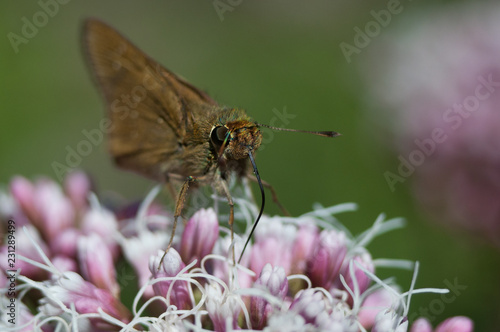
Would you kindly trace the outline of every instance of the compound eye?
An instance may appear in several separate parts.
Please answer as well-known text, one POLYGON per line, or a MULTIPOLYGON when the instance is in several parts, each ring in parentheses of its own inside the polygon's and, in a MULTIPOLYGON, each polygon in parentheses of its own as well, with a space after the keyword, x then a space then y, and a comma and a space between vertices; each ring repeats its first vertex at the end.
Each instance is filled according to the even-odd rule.
POLYGON ((222 126, 217 126, 213 128, 211 132, 211 139, 214 144, 218 146, 221 146, 226 138, 228 131, 228 130, 226 127, 222 126))

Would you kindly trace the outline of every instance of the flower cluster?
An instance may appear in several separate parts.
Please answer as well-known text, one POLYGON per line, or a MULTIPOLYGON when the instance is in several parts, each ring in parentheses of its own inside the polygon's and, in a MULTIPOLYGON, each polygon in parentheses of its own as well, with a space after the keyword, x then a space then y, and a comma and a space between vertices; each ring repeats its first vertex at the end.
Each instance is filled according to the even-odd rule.
MULTIPOLYGON (((9 191, 0 193, 0 215, 3 220, 14 220, 16 224, 17 309, 15 326, 10 325, 8 311, 1 314, 0 329, 57 331, 65 330, 94 331, 122 330, 127 331, 153 330, 158 331, 228 331, 240 329, 274 331, 407 331, 410 296, 423 292, 443 293, 448 291, 437 289, 413 289, 419 264, 403 261, 373 260, 366 247, 376 236, 404 225, 401 219, 386 220, 382 214, 370 229, 358 236, 352 236, 334 216, 355 209, 355 204, 343 204, 328 208, 320 207, 297 218, 264 216, 257 228, 254 242, 242 256, 241 263, 235 266, 232 245, 239 256, 245 238, 237 236, 230 244, 229 229, 220 225, 213 208, 199 209, 185 224, 179 226, 172 249, 165 252, 173 220, 171 215, 153 202, 160 188, 153 189, 138 207, 112 211, 102 206, 91 192, 91 183, 83 173, 73 173, 66 179, 63 191, 57 184, 45 179, 33 183, 21 177, 12 179, 9 191), (402 292, 392 279, 380 280, 374 271, 385 266, 414 267, 414 280, 408 292, 402 292), (135 288, 139 289, 132 303, 122 300, 122 293, 135 288), (124 262, 134 269, 134 277, 115 268, 124 262)), ((236 219, 246 224, 246 237, 258 208, 249 199, 234 198, 237 208, 236 219)), ((473 331, 472 321, 464 317, 453 317, 440 324, 434 331, 473 331)), ((430 323, 421 317, 409 329, 413 332, 433 331, 430 323)), ((3 271, 13 270, 6 265, 7 244, 0 247, 0 263, 3 271)), ((9 300, 4 277, 0 280, 2 308, 9 300)))
POLYGON ((384 174, 389 187, 393 191, 409 178, 413 181, 415 198, 434 221, 448 224, 452 230, 460 228, 483 237, 500 247, 500 207, 497 203, 500 195, 500 160, 498 152, 500 148, 500 61, 500 41, 497 34, 500 29, 500 7, 498 2, 466 2, 423 13, 409 25, 405 23, 404 29, 394 29, 392 36, 385 41, 374 46, 372 56, 367 61, 363 72, 367 77, 367 84, 375 99, 369 105, 375 105, 380 112, 371 112, 395 133, 389 145, 396 145, 398 165, 384 174))

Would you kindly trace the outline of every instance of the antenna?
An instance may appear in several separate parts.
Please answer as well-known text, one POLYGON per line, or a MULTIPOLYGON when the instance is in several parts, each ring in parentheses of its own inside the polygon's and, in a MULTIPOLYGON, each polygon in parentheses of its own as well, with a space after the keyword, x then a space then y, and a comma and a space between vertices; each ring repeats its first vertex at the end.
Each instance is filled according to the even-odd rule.
POLYGON ((336 137, 341 135, 341 134, 334 131, 311 131, 292 129, 276 127, 257 123, 255 123, 259 126, 267 128, 274 130, 282 131, 295 132, 306 133, 324 137, 336 137))

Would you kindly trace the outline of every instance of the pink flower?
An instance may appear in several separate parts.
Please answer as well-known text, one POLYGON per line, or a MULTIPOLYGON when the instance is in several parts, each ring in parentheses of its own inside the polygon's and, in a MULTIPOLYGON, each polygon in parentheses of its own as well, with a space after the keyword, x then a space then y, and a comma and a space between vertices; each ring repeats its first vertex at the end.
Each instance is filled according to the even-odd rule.
MULTIPOLYGON (((288 291, 288 281, 286 277, 285 270, 281 267, 277 267, 273 268, 270 264, 266 264, 262 270, 259 277, 254 284, 254 288, 261 288, 267 290, 272 295, 277 297, 283 301, 288 291)), ((252 324, 253 328, 261 329, 266 326, 268 314, 272 311, 272 307, 267 300, 258 296, 252 296, 250 302, 250 309, 252 324)))
POLYGON ((37 181, 36 185, 32 185, 29 181, 22 177, 18 176, 11 181, 10 187, 12 195, 26 216, 42 233, 44 239, 50 243, 57 234, 71 225, 73 222, 75 215, 71 202, 66 198, 60 188, 52 181, 45 179, 41 179, 37 181))
POLYGON ((289 309, 301 314, 307 323, 314 323, 315 320, 318 314, 324 311, 325 306, 323 302, 323 295, 319 292, 317 292, 313 289, 307 289, 299 292, 296 296, 289 309))
POLYGON ((316 244, 319 236, 318 228, 311 221, 311 223, 300 226, 295 239, 292 250, 292 262, 291 273, 302 273, 306 270, 306 266, 307 262, 310 258, 313 253, 316 244))
POLYGON ((118 233, 118 222, 112 212, 100 206, 94 206, 91 208, 86 210, 81 221, 81 229, 83 233, 89 235, 96 232, 105 242, 109 249, 112 253, 114 258, 118 256, 118 246, 116 238, 116 234, 118 233))
POLYGON ((31 182, 23 177, 19 176, 15 176, 11 181, 10 186, 10 190, 13 197, 26 216, 30 219, 36 219, 37 215, 37 211, 35 207, 34 201, 35 189, 31 182))
MULTIPOLYGON (((109 291, 98 288, 94 285, 86 281, 78 274, 71 272, 66 272, 63 276, 57 279, 55 285, 50 286, 48 292, 51 296, 42 298, 40 310, 47 315, 53 315, 62 314, 64 310, 57 301, 59 301, 68 308, 72 305, 74 305, 76 312, 81 314, 88 313, 97 313, 100 307, 104 312, 117 319, 123 322, 130 322, 130 313, 117 298, 114 297, 109 291)), ((92 318, 90 321, 94 329, 105 330, 109 330, 115 327, 100 319, 92 318)))
MULTIPOLYGON (((203 210, 196 213, 183 230, 181 224, 182 239, 174 237, 174 243, 160 264, 170 236, 165 230, 171 221, 160 208, 150 208, 158 189, 152 190, 138 209, 134 208, 135 219, 117 221, 116 215, 99 204, 94 194, 87 205, 83 197, 89 192, 86 177, 76 176, 67 181, 69 200, 55 184, 41 181, 33 185, 20 177, 13 181, 13 202, 0 204, 0 215, 12 216, 20 226, 26 225, 31 237, 26 237, 24 231, 16 232, 16 253, 36 261, 34 265, 17 260, 15 268, 21 268, 19 300, 20 309, 25 301, 38 301, 37 313, 22 312, 20 317, 33 323, 26 329, 74 329, 94 331, 128 330, 132 327, 147 330, 177 329, 226 331, 249 327, 273 331, 301 331, 311 329, 325 331, 358 331, 362 325, 374 332, 407 331, 406 308, 401 312, 399 305, 406 295, 395 292, 387 297, 389 284, 369 295, 365 292, 370 283, 363 270, 375 272, 370 254, 361 247, 380 233, 396 228, 400 224, 378 218, 376 224, 351 244, 338 224, 318 233, 321 218, 329 219, 326 214, 346 210, 343 206, 315 210, 307 220, 311 224, 304 224, 305 218, 263 218, 262 227, 257 228, 255 241, 242 258, 241 265, 233 266, 229 235, 219 237, 217 221, 213 210, 203 210), (134 267, 141 288, 133 302, 134 318, 117 296, 128 286, 125 273, 117 284, 114 260, 120 249, 127 266, 134 267), (44 229, 47 216, 55 212, 40 203, 52 201, 62 210, 59 219, 51 230, 44 229), (193 263, 186 266, 176 248, 181 248, 187 260, 200 259, 204 263, 195 268, 193 263), (353 291, 352 304, 339 283, 339 270, 343 274, 345 286, 353 291), (294 298, 288 297, 288 279, 298 279, 293 288, 294 298), (39 227, 50 240, 50 249, 38 231, 39 227), (301 290, 308 278, 315 287, 301 290), (286 278, 291 269, 299 274, 286 278)), ((472 331, 472 321, 462 317, 455 317, 440 324, 435 331, 442 332, 463 328, 463 332, 472 331)), ((0 247, 0 264, 6 269, 8 250, 5 244, 0 247)), ((236 236, 236 257, 240 256, 242 243, 236 236)), ((429 288, 421 291, 440 293, 444 291, 429 288)), ((0 279, 2 287, 8 286, 6 279, 0 279)), ((372 276, 378 285, 385 282, 372 276)), ((6 327, 0 319, 0 331, 6 327)), ((5 202, 5 196, 0 191, 0 199, 5 202)), ((250 204, 238 199, 237 204, 250 204)), ((0 297, 0 303, 5 303, 5 297, 0 297)), ((419 332, 418 324, 411 327, 419 332)), ((408 264, 398 263, 402 268, 408 264)))
POLYGON ((260 273, 265 265, 269 263, 273 266, 280 266, 284 268, 286 274, 290 273, 291 269, 292 255, 292 247, 296 237, 297 231, 296 227, 291 225, 287 225, 280 222, 276 222, 273 218, 264 218, 263 216, 255 232, 255 241, 251 251, 250 268, 255 272, 260 273))
POLYGON ((183 232, 180 245, 180 254, 183 260, 184 261, 189 263, 195 259, 197 259, 197 266, 199 266, 201 259, 212 252, 215 243, 219 236, 219 224, 214 210, 210 208, 211 209, 202 209, 196 212, 191 218, 186 225, 183 232))
MULTIPOLYGON (((370 254, 366 250, 360 254, 358 254, 349 260, 345 260, 343 265, 341 274, 343 275, 345 282, 351 291, 355 292, 354 283, 355 281, 360 295, 369 287, 371 280, 359 266, 356 263, 360 264, 364 268, 370 272, 374 272, 375 268, 370 254)), ((353 298, 349 295, 349 303, 352 305, 353 298)), ((341 288, 344 288, 343 284, 341 288)))
POLYGON ((432 326, 428 320, 424 318, 420 318, 416 320, 415 321, 410 328, 410 332, 433 332, 432 326))
POLYGON ((377 316, 379 312, 389 309, 396 299, 393 294, 384 288, 378 290, 367 296, 363 303, 358 315, 360 322, 364 328, 371 328, 374 324, 377 316))
POLYGON ((466 317, 460 316, 456 316, 447 319, 440 324, 433 331, 432 326, 428 320, 424 318, 419 318, 413 323, 409 332, 473 332, 473 324, 472 320, 466 317))
MULTIPOLYGON (((326 297, 324 292, 317 289, 306 289, 298 292, 290 306, 289 312, 295 313, 303 317, 305 323, 315 331, 358 331, 357 321, 353 316, 349 314, 349 309, 344 303, 340 302, 336 303, 326 297)), ((299 329, 302 331, 307 329, 299 329)))
POLYGON ((206 309, 216 331, 224 332, 228 330, 227 327, 231 330, 237 328, 238 324, 238 315, 241 309, 240 304, 237 299, 237 295, 231 293, 227 290, 223 292, 220 285, 212 282, 207 284, 205 287, 205 291, 207 295, 206 305, 206 309))
POLYGON ((398 166, 386 172, 385 176, 390 190, 394 191, 411 177, 415 198, 433 220, 448 225, 450 229, 460 229, 478 234, 500 246, 500 207, 498 203, 500 195, 500 114, 499 110, 500 98, 500 43, 498 37, 500 26, 500 7, 498 2, 476 2, 455 6, 452 10, 428 12, 432 19, 418 21, 395 41, 382 44, 384 57, 374 59, 380 66, 367 66, 367 72, 376 72, 370 79, 370 88, 374 91, 381 110, 389 110, 387 123, 393 125, 394 136, 392 140, 398 151, 398 166))
MULTIPOLYGON (((151 277, 151 273, 149 269, 149 261, 150 257, 155 255, 161 248, 165 248, 168 241, 166 233, 154 233, 147 231, 143 231, 136 236, 128 238, 122 238, 120 242, 123 253, 127 260, 133 267, 138 277, 138 284, 140 288, 147 283, 151 277)), ((148 297, 153 296, 153 290, 150 286, 144 294, 148 297)))
POLYGON ((64 195, 60 187, 51 181, 43 179, 38 181, 35 188, 33 203, 37 212, 38 228, 43 234, 49 244, 60 232, 74 224, 75 212, 70 200, 66 197, 64 195))
POLYGON ((81 271, 86 280, 90 281, 97 287, 108 290, 114 297, 118 297, 120 292, 120 288, 117 282, 113 258, 111 253, 102 238, 95 233, 88 236, 83 236, 78 239, 78 253, 81 271))
POLYGON ((68 228, 64 230, 54 238, 51 244, 51 249, 54 254, 61 254, 70 257, 75 258, 77 253, 78 238, 83 235, 79 229, 73 228, 68 228))
MULTIPOLYGON (((229 260, 213 260, 209 260, 206 265, 208 270, 215 276, 226 283, 230 283, 231 267, 229 261, 232 263, 232 254, 229 250, 231 243, 230 236, 220 237, 216 242, 212 253, 219 256, 226 257, 229 260)), ((238 277, 238 282, 240 287, 243 288, 251 287, 254 278, 246 273, 240 273, 238 277)), ((241 261, 241 266, 248 266, 253 249, 253 245, 248 245, 241 261)), ((243 242, 235 242, 235 248, 236 260, 240 257, 243 245, 243 242)))
MULTIPOLYGON (((0 266, 2 270, 21 269, 23 275, 35 280, 44 280, 47 276, 47 272, 35 266, 20 259, 16 259, 14 268, 8 265, 8 247, 6 243, 0 247, 0 266)), ((38 262, 42 262, 42 258, 29 238, 24 231, 18 230, 15 234, 16 241, 15 242, 15 253, 23 256, 38 262)), ((26 225, 27 230, 31 237, 36 241, 43 251, 47 252, 49 251, 48 247, 42 239, 37 229, 32 225, 26 225)))
POLYGON ((472 332, 474 324, 471 319, 466 317, 460 316, 456 316, 447 319, 440 324, 436 327, 435 332, 472 332))
POLYGON ((63 272, 61 273, 72 271, 72 272, 76 272, 78 271, 78 267, 76 261, 72 258, 67 257, 65 256, 60 255, 52 257, 51 261, 58 271, 63 272))
POLYGON ((88 206, 87 199, 92 187, 91 183, 89 179, 85 173, 80 171, 76 171, 71 173, 65 178, 64 183, 64 188, 67 195, 71 201, 74 207, 77 211, 81 211, 88 206))
POLYGON ((395 313, 393 309, 388 309, 379 312, 376 317, 374 326, 370 332, 406 332, 408 327, 408 322, 405 317, 404 319, 395 313))
MULTIPOLYGON (((187 282, 182 280, 169 280, 167 281, 159 281, 154 283, 153 286, 154 293, 159 296, 166 297, 170 304, 174 305, 179 309, 187 309, 192 307, 192 305, 189 293, 189 286, 187 282)), ((154 278, 157 279, 164 277, 176 277, 185 266, 179 254, 174 248, 170 248, 166 255, 164 251, 158 251, 157 255, 151 256, 149 262, 149 269, 154 278), (162 265, 159 264, 163 257, 162 265)))
POLYGON ((314 287, 322 287, 328 290, 337 277, 341 266, 344 260, 347 251, 345 234, 334 230, 328 231, 325 230, 320 233, 319 240, 314 249, 313 255, 310 258, 307 265, 307 273, 314 287))

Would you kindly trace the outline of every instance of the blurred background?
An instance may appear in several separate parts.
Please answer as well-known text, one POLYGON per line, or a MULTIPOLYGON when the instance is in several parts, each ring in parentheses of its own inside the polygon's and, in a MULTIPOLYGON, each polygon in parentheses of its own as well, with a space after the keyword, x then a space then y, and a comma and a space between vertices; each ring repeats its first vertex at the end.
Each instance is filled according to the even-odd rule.
MULTIPOLYGON (((307 130, 336 130, 343 136, 331 140, 310 135, 279 132, 265 134, 266 143, 257 156, 260 175, 275 187, 283 204, 296 216, 309 211, 316 201, 325 206, 346 202, 359 203, 359 211, 338 217, 355 235, 370 226, 381 211, 389 217, 405 217, 408 227, 377 239, 368 248, 374 257, 419 260, 421 265, 416 287, 457 287, 446 300, 433 294, 414 295, 410 314, 427 317, 434 326, 449 316, 466 315, 474 319, 477 331, 495 331, 499 323, 500 260, 498 246, 500 156, 497 115, 491 109, 498 105, 495 84, 482 88, 482 95, 492 96, 474 110, 462 116, 460 126, 442 115, 456 103, 470 103, 481 78, 500 73, 500 50, 494 37, 499 37, 500 10, 493 10, 494 5, 477 1, 215 1, 64 1, 44 9, 45 1, 1 1, 0 82, 0 184, 5 187, 16 173, 32 179, 42 175, 57 179, 53 164, 67 165, 66 157, 85 137, 81 131, 97 129, 104 113, 103 103, 91 80, 82 56, 81 25, 85 17, 97 17, 109 23, 157 61, 211 95, 218 103, 243 108, 259 123, 270 123, 277 114, 288 114, 289 118, 275 120, 274 125, 307 130), (413 140, 426 141, 437 127, 448 139, 420 149, 413 140), (406 170, 401 157, 411 165, 406 170)), ((141 200, 154 184, 136 175, 115 169, 103 143, 92 145, 92 150, 76 164, 94 178, 99 195, 119 194, 130 200, 141 200)), ((408 289, 412 273, 393 270, 379 270, 380 277, 396 276, 399 284, 408 289)), ((280 212, 270 201, 265 210, 271 214, 280 212)))

